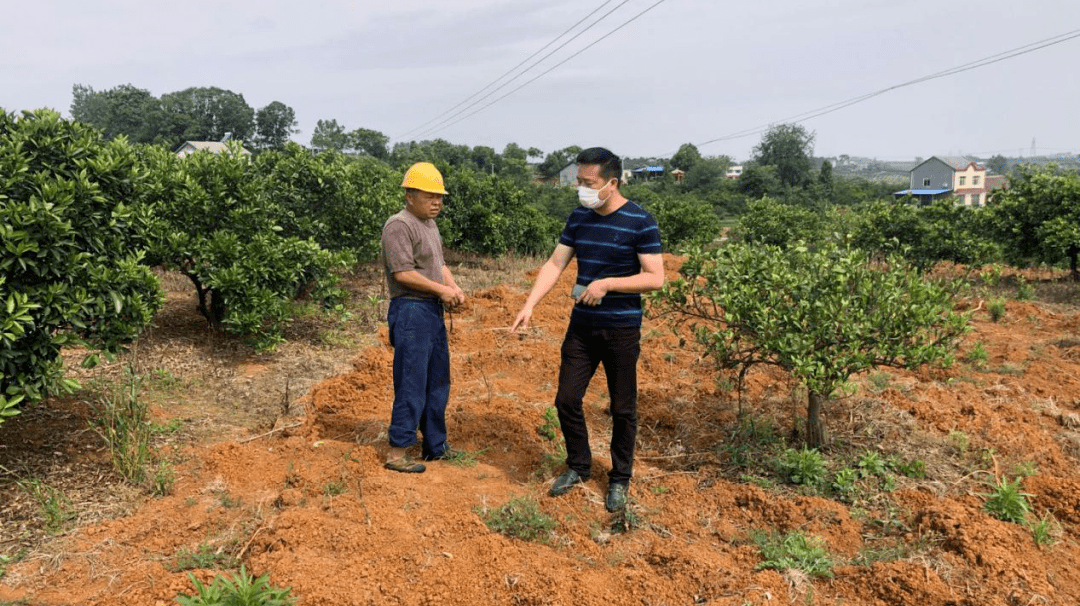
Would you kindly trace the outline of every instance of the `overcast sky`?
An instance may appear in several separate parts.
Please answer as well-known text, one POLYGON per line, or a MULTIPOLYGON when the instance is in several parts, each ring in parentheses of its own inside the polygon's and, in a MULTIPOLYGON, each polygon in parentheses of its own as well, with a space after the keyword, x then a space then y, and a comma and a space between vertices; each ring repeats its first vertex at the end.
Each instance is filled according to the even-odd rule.
MULTIPOLYGON (((756 2, 668 0, 541 78, 477 114, 434 132, 410 132, 469 97, 602 5, 604 0, 333 0, 284 1, 38 0, 6 3, 0 47, 0 107, 10 111, 46 106, 68 115, 73 83, 101 90, 128 83, 160 95, 193 86, 214 86, 240 93, 255 110, 275 100, 294 108, 300 131, 293 139, 306 144, 317 120, 334 118, 349 129, 363 127, 382 131, 394 141, 442 137, 454 143, 502 148, 510 141, 547 152, 570 145, 603 145, 624 156, 669 156, 684 142, 700 143, 770 123, 1080 29, 1079 0, 912 0, 760 0, 756 2)), ((1080 152, 1080 37, 991 65, 895 90, 802 124, 816 134, 816 156, 851 155, 901 160, 934 155, 1029 155, 1033 138, 1039 154, 1080 152)), ((557 53, 482 103, 486 104, 558 63, 654 4, 657 0, 629 0, 557 53)), ((700 146, 701 153, 747 159, 760 134, 700 146)), ((624 1, 613 0, 540 57, 624 1)))

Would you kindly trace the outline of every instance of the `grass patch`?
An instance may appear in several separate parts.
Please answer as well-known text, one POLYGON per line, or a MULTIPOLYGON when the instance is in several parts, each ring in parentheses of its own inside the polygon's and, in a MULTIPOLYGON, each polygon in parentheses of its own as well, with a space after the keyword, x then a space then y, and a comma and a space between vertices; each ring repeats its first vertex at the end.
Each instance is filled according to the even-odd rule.
POLYGON ((1000 298, 995 298, 988 302, 987 310, 991 320, 996 323, 1000 321, 1005 316, 1006 308, 1005 300, 1000 298))
POLYGON ((472 467, 478 464, 480 456, 487 452, 487 448, 476 451, 472 451, 452 449, 443 459, 446 463, 463 468, 472 467))
POLYGON ((1032 533, 1033 539, 1038 546, 1049 546, 1055 544, 1061 540, 1064 530, 1062 526, 1053 515, 1048 513, 1038 520, 1030 524, 1029 528, 1032 533))
POLYGON ((757 544, 764 561, 757 565, 755 569, 775 569, 781 571, 792 569, 798 570, 809 576, 826 577, 833 577, 834 560, 828 551, 823 540, 819 537, 808 537, 800 533, 791 533, 783 535, 773 534, 767 535, 758 533, 751 538, 757 544))
POLYGON ((537 502, 534 498, 526 496, 513 498, 499 508, 482 508, 477 511, 485 525, 491 530, 508 537, 537 542, 546 543, 550 540, 550 536, 556 525, 556 521, 541 511, 537 502))

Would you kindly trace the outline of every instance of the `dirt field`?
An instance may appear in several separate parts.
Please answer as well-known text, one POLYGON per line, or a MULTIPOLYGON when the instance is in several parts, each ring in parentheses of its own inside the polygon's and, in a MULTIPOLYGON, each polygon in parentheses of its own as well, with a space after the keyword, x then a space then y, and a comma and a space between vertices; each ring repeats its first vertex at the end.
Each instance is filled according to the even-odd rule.
MULTIPOLYGON (((391 360, 376 298, 353 302, 371 313, 340 324, 299 321, 289 343, 274 355, 256 356, 242 345, 207 332, 183 283, 169 283, 169 305, 140 345, 139 362, 160 428, 155 443, 175 474, 167 496, 150 496, 117 480, 95 433, 87 428, 86 394, 37 407, 0 426, 0 504, 1 604, 164 605, 192 589, 188 572, 205 581, 242 563, 278 586, 288 586, 303 606, 383 604, 730 605, 760 604, 935 605, 1080 605, 1080 317, 1071 286, 1035 281, 1041 302, 1008 301, 1004 318, 992 323, 980 292, 962 302, 975 318, 956 365, 947 370, 875 371, 856 377, 850 394, 828 403, 829 481, 818 490, 781 482, 774 468, 802 406, 798 387, 776 371, 752 372, 742 404, 721 377, 656 319, 645 322, 640 367, 638 454, 628 513, 614 517, 603 509, 610 428, 602 371, 584 399, 596 459, 589 483, 557 499, 545 495, 559 468, 558 441, 544 436, 545 413, 553 402, 560 344, 570 310, 570 271, 535 312, 532 332, 522 339, 505 330, 525 299, 524 275, 502 286, 485 283, 493 268, 478 264, 457 269, 471 298, 452 319, 451 347, 454 385, 448 414, 451 444, 476 460, 431 463, 423 475, 398 474, 381 468, 392 394, 391 360), (794 532, 821 538, 834 562, 832 577, 761 568, 760 537, 794 532), (481 515, 519 498, 532 498, 556 526, 541 542, 509 538, 486 527, 481 515), (992 480, 1019 477, 1031 503, 1030 523, 1043 522, 1040 546, 1030 528, 992 518, 983 508, 992 480), (31 476, 63 491, 73 513, 50 532, 25 486, 31 476), (829 487, 836 471, 858 468, 870 451, 910 472, 861 476, 847 492, 829 487)), ((89 389, 119 377, 120 364, 93 373, 89 389)), ((378 275, 368 274, 357 282, 377 296, 378 275)))

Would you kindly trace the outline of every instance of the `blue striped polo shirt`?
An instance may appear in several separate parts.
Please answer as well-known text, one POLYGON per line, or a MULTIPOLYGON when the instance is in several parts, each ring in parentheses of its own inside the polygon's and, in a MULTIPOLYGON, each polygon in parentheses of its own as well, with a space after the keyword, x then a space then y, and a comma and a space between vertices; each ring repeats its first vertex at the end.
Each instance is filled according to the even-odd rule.
MULTIPOLYGON (((639 274, 641 270, 638 254, 659 254, 661 250, 660 234, 654 218, 634 202, 628 201, 615 212, 605 216, 580 206, 572 212, 560 237, 560 243, 573 248, 578 264, 577 284, 586 286, 595 280, 608 277, 623 277, 639 274)), ((631 293, 608 292, 598 306, 575 305, 570 320, 571 324, 616 328, 640 326, 642 317, 641 294, 631 293)))

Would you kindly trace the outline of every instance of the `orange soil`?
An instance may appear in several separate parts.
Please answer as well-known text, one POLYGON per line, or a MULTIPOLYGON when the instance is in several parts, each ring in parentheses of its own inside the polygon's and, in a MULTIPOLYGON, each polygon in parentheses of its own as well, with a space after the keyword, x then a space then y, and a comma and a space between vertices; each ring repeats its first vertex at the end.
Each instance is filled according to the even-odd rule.
MULTIPOLYGON (((738 482, 717 453, 735 423, 733 395, 719 390, 712 370, 656 320, 646 321, 640 367, 639 450, 631 496, 641 523, 628 533, 611 533, 611 516, 603 509, 610 425, 601 370, 584 401, 597 455, 592 481, 560 498, 545 496, 553 471, 543 462, 554 446, 536 431, 554 396, 559 346, 568 316, 571 270, 534 312, 533 332, 522 339, 506 330, 526 294, 503 286, 472 293, 465 309, 454 315, 451 342, 454 388, 447 418, 454 448, 483 452, 473 468, 434 462, 423 475, 396 474, 381 467, 391 399, 391 352, 385 341, 360 353, 349 372, 317 385, 308 395, 306 423, 289 434, 189 449, 172 496, 147 500, 133 515, 80 530, 65 557, 16 565, 0 586, 0 601, 24 598, 35 604, 171 604, 178 592, 193 591, 186 574, 168 569, 177 552, 207 545, 239 552, 250 571, 269 572, 274 585, 291 587, 303 606, 378 604, 545 604, 608 605, 816 603, 912 606, 1080 603, 1080 482, 1077 413, 1080 407, 1080 314, 1011 301, 1004 321, 991 324, 980 310, 962 352, 981 339, 989 355, 985 373, 959 369, 891 373, 890 387, 830 403, 830 433, 868 448, 903 445, 927 455, 951 449, 950 432, 963 432, 969 439, 967 459, 986 452, 987 468, 1033 460, 1039 473, 1023 481, 1037 514, 1053 513, 1063 526, 1063 541, 1039 548, 1026 528, 994 519, 981 510, 988 472, 965 473, 929 466, 927 480, 906 480, 888 496, 901 528, 892 538, 912 548, 897 558, 860 566, 843 562, 878 543, 883 515, 879 500, 858 511, 838 501, 738 482), (814 579, 812 595, 797 575, 756 569, 762 558, 748 536, 753 529, 819 535, 840 562, 833 579, 814 579), (513 540, 488 530, 476 511, 522 495, 533 496, 558 525, 549 545, 513 540)), ((753 372, 743 407, 778 414, 781 428, 791 425, 790 382, 776 372, 753 372)), ((197 569, 195 576, 207 582, 217 571, 197 569)))

